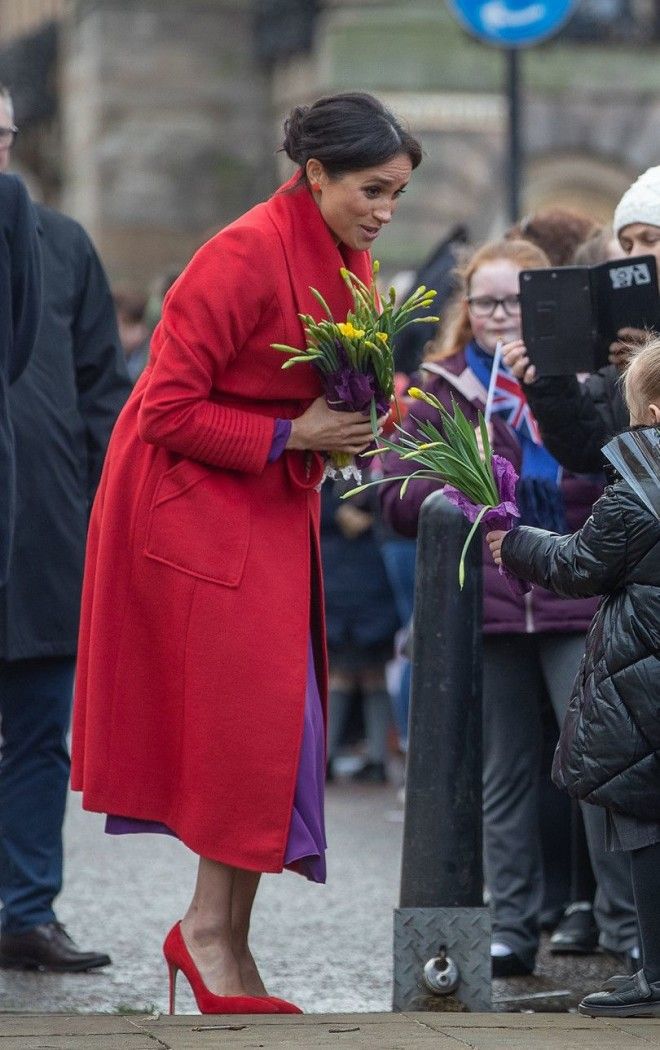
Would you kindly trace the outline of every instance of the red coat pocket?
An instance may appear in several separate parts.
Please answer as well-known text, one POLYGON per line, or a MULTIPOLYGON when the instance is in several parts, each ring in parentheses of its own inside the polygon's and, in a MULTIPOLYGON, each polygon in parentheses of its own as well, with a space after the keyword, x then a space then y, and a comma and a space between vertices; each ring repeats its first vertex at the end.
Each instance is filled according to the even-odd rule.
POLYGON ((216 470, 190 459, 184 459, 163 474, 156 487, 151 507, 144 554, 148 557, 180 571, 207 581, 229 587, 237 587, 240 583, 246 563, 250 534, 250 509, 241 479, 226 471, 216 470))

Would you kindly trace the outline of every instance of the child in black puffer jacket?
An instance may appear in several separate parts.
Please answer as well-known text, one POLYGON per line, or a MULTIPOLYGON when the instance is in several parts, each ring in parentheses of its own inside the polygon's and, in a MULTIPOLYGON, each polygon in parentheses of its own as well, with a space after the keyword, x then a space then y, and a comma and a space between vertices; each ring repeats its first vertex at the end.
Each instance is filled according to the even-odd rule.
MULTIPOLYGON (((579 1012, 595 1016, 660 1016, 660 472, 657 481, 645 487, 653 509, 624 480, 618 479, 594 505, 592 515, 579 532, 567 537, 527 527, 489 533, 487 539, 496 564, 504 563, 512 572, 566 597, 606 595, 591 625, 585 651, 556 753, 553 771, 554 782, 582 800, 606 807, 608 849, 629 851, 643 956, 643 968, 631 977, 614 977, 604 991, 587 996, 580 1005, 579 1012)), ((660 339, 653 337, 633 358, 623 381, 632 427, 660 428, 660 339)))

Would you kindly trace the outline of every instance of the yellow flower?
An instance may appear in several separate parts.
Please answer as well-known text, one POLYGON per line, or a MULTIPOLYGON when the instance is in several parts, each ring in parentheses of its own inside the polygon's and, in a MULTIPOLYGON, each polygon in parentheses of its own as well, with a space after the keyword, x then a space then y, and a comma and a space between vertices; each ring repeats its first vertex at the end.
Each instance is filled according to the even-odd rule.
POLYGON ((408 389, 408 395, 412 398, 422 401, 433 407, 439 411, 442 411, 442 407, 441 403, 436 396, 417 387, 412 387, 408 389))
POLYGON ((377 332, 375 337, 383 343, 387 343, 388 339, 388 337, 387 333, 381 332, 377 332))
POLYGON ((345 323, 338 323, 337 328, 343 336, 349 339, 360 339, 364 337, 365 331, 360 329, 356 329, 350 322, 345 323))

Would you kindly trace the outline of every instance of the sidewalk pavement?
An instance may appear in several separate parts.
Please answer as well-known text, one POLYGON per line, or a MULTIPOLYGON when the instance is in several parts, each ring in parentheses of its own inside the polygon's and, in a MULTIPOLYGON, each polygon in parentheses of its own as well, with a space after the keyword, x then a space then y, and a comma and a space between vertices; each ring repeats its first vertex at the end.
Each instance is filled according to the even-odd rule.
POLYGON ((0 1050, 208 1050, 214 1048, 289 1048, 391 1050, 461 1050, 633 1050, 660 1048, 660 1020, 593 1020, 574 1014, 377 1013, 286 1016, 187 1016, 88 1014, 84 1015, 0 1013, 0 1050))

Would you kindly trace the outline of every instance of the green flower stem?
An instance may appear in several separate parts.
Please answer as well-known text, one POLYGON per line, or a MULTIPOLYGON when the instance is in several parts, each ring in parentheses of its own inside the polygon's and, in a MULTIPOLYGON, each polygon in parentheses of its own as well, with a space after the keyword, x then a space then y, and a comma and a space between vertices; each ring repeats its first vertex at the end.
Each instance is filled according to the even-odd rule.
POLYGON ((487 510, 492 509, 488 506, 483 506, 473 524, 464 543, 459 563, 459 586, 462 591, 465 580, 465 560, 468 548, 477 529, 481 523, 483 517, 487 510))
POLYGON ((334 319, 331 311, 326 301, 319 291, 313 288, 310 288, 311 293, 327 314, 329 320, 334 323, 334 319))

